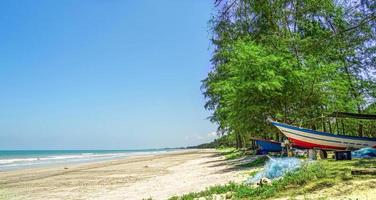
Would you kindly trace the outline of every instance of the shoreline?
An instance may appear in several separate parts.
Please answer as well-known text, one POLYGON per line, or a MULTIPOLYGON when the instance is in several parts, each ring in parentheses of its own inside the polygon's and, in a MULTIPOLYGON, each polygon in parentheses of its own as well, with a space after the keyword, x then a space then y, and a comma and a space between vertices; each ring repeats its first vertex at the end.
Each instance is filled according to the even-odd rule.
MULTIPOLYGON (((155 155, 177 151, 184 150, 178 148, 174 149, 170 149, 140 150, 36 150, 37 152, 52 151, 54 154, 37 155, 30 155, 27 157, 5 157, 0 159, 0 173, 3 172, 19 170, 28 169, 34 169, 50 167, 57 167, 67 165, 74 165, 96 163, 122 159, 136 156, 151 155, 155 155), (19 162, 17 163, 11 163, 13 162, 19 162), (23 163, 20 161, 24 161, 23 163)), ((18 150, 10 150, 10 152, 17 152, 18 150)), ((9 151, 8 150, 2 151, 1 149, 0 153, 9 151)), ((31 152, 28 150, 20 150, 20 151, 31 152)))
MULTIPOLYGON (((8 168, 0 170, 0 178, 2 173, 12 173, 12 172, 16 173, 24 171, 27 171, 31 173, 35 170, 37 171, 44 170, 57 170, 67 168, 72 168, 85 167, 88 165, 96 165, 105 164, 112 161, 124 161, 129 159, 129 161, 133 160, 134 159, 152 156, 156 156, 171 153, 180 153, 178 152, 183 151, 186 149, 177 149, 175 150, 155 152, 144 152, 146 153, 140 152, 132 153, 128 155, 118 156, 118 157, 98 159, 77 161, 55 162, 44 164, 31 165, 17 168, 8 168)), ((1 185, 1 181, 0 179, 0 183, 1 185)))
POLYGON ((219 184, 225 184, 230 181, 239 182, 244 179, 240 171, 231 168, 215 150, 209 149, 204 150, 192 149, 187 150, 185 149, 150 155, 136 155, 118 159, 93 163, 85 163, 70 165, 51 166, 47 167, 30 169, 23 169, 4 172, 0 172, 0 199, 108 199, 112 200, 121 199, 140 199, 152 197, 154 199, 165 199, 172 196, 196 191, 200 191, 204 188, 219 184))

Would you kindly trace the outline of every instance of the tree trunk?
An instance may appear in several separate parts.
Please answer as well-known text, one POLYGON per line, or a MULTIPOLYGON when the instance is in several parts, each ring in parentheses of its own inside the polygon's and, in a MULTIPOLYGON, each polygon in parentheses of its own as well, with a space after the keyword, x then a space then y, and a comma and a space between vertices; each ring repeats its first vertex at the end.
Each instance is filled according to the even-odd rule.
POLYGON ((345 126, 343 120, 341 120, 342 128, 342 134, 345 134, 345 126))
POLYGON ((332 133, 332 129, 331 124, 329 119, 328 124, 329 128, 329 132, 332 133))
POLYGON ((358 127, 358 135, 361 137, 363 137, 363 124, 360 123, 358 127))

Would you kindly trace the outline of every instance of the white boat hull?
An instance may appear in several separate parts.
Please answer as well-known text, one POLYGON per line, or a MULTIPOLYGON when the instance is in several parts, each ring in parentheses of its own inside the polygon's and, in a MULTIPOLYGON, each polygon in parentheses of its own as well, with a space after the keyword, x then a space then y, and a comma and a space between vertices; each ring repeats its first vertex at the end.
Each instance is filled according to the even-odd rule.
POLYGON ((316 148, 328 150, 358 149, 367 147, 371 147, 376 148, 376 138, 372 138, 360 137, 341 135, 337 135, 329 133, 316 131, 289 125, 272 121, 274 122, 270 122, 275 126, 291 141, 293 145, 297 147, 310 149, 312 148, 316 148))

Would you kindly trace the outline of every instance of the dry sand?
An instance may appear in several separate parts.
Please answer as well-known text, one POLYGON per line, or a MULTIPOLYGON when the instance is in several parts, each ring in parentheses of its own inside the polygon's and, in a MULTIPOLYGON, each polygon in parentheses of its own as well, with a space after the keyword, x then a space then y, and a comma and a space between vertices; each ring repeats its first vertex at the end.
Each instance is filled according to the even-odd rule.
POLYGON ((152 197, 154 199, 166 199, 174 195, 180 195, 186 193, 203 190, 207 187, 219 184, 224 184, 230 181, 239 182, 245 180, 246 176, 243 172, 236 169, 213 150, 183 150, 157 155, 137 156, 116 160, 89 164, 56 166, 52 167, 4 172, 0 172, 0 199, 28 200, 41 199, 62 199, 66 200, 73 199, 104 199, 108 200, 125 199, 140 199, 152 197))

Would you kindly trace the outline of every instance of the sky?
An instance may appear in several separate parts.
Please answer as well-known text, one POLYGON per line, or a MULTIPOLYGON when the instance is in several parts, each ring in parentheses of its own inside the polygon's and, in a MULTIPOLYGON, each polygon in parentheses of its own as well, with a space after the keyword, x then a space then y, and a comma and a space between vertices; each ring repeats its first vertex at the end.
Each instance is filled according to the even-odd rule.
POLYGON ((213 11, 213 1, 197 0, 178 1, 172 0, 145 0, 133 1, 111 0, 63 0, 59 1, 43 0, 2 0, 0 4, 0 145, 0 149, 131 149, 173 147, 193 145, 214 140, 216 127, 206 118, 211 114, 204 109, 204 98, 200 89, 201 83, 211 68, 210 63, 211 50, 208 23, 213 11))

